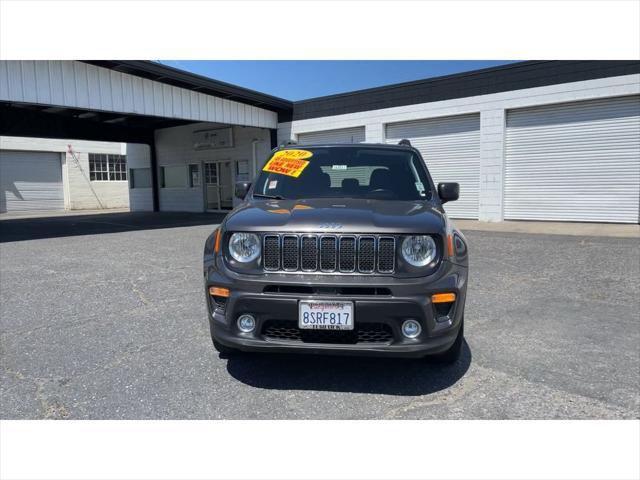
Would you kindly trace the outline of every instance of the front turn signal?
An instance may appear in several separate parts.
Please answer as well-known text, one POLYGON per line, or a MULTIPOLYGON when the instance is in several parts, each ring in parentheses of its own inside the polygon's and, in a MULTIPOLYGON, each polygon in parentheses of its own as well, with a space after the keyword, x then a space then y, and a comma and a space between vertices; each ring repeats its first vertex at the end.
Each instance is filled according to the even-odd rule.
POLYGON ((230 295, 230 290, 226 288, 218 287, 211 286, 210 288, 209 286, 209 293, 211 296, 215 296, 228 298, 230 295))
POLYGON ((450 303, 455 301, 456 299, 456 294, 454 293, 439 293, 441 294, 436 294, 432 295, 431 299, 432 303, 436 304, 437 303, 450 303))
POLYGON ((220 248, 221 231, 219 227, 216 231, 214 247, 214 252, 217 253, 219 252, 220 248))

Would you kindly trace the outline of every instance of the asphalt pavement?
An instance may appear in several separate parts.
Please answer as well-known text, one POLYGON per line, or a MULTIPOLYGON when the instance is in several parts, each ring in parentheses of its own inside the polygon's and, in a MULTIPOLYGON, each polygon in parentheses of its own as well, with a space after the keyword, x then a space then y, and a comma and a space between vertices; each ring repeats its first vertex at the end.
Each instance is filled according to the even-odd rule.
POLYGON ((205 309, 201 265, 203 242, 220 218, 207 214, 115 214, 2 220, 0 228, 0 419, 20 419, 515 419, 568 418, 579 419, 639 418, 640 408, 640 246, 637 238, 466 231, 470 246, 471 266, 465 321, 466 345, 460 362, 448 368, 418 360, 250 354, 221 358, 211 346, 205 309))

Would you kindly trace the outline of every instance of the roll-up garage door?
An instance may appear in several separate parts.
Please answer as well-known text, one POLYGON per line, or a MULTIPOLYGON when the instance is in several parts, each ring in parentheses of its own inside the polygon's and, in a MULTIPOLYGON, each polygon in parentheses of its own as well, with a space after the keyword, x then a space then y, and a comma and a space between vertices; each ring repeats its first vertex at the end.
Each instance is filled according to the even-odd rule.
POLYGON ((480 121, 479 114, 474 114, 390 124, 386 127, 386 143, 396 143, 400 140, 406 138, 420 151, 435 183, 444 182, 458 182, 460 186, 460 200, 445 204, 445 209, 450 216, 456 218, 478 218, 480 174, 480 121))
POLYGON ((331 143, 337 144, 352 143, 360 143, 365 141, 365 127, 355 127, 351 128, 304 133, 298 134, 298 143, 304 145, 331 143))
POLYGON ((64 199, 60 153, 45 152, 9 151, 0 151, 0 212, 43 211, 53 211, 64 210, 64 199))
POLYGON ((507 118, 504 213, 506 219, 519 219, 637 223, 639 218, 640 188, 640 95, 578 102, 508 111, 507 118))

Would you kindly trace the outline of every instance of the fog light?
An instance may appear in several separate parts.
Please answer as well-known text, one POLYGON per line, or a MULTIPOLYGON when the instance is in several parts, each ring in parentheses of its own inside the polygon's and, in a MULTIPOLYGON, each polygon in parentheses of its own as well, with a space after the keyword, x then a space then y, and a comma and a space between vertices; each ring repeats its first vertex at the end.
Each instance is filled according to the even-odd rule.
POLYGON ((406 320, 402 325, 402 332, 405 337, 410 338, 416 338, 421 332, 421 326, 417 321, 413 320, 406 320))
POLYGON ((239 330, 245 333, 250 333, 255 329, 256 323, 255 318, 251 315, 247 314, 243 314, 238 318, 237 323, 239 330))

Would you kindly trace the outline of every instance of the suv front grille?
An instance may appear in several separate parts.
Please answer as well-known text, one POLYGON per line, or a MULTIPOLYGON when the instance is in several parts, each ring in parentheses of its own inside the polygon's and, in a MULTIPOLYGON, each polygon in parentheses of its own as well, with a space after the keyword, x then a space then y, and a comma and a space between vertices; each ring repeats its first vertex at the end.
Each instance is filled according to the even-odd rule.
POLYGON ((376 344, 390 344, 393 340, 393 334, 391 329, 388 325, 381 323, 364 323, 356 326, 354 330, 344 330, 340 331, 332 330, 313 330, 299 329, 295 322, 289 321, 271 320, 264 323, 262 330, 262 335, 266 340, 311 343, 346 344, 359 344, 363 343, 376 344))
POLYGON ((360 235, 270 234, 264 234, 263 239, 263 269, 269 271, 303 272, 380 273, 389 274, 395 272, 396 246, 396 240, 394 236, 360 235))
POLYGON ((266 235, 263 240, 264 244, 263 253, 263 265, 265 270, 269 270, 274 271, 280 269, 280 241, 278 235, 266 235))

